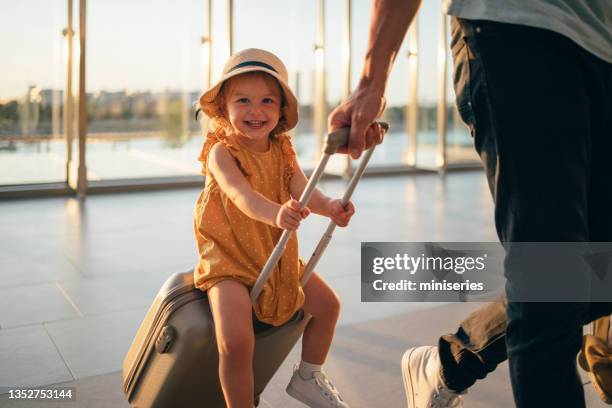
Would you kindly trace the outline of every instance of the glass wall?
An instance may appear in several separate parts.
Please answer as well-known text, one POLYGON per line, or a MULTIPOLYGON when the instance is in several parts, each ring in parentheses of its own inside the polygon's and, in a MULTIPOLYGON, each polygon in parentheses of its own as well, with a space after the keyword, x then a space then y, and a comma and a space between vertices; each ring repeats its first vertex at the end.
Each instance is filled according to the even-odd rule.
POLYGON ((422 2, 418 17, 418 115, 417 149, 416 160, 417 167, 434 169, 438 167, 438 121, 437 114, 440 82, 438 74, 438 66, 441 57, 438 47, 440 38, 441 2, 422 2))
POLYGON ((62 31, 65 27, 67 18, 66 0, 26 0, 3 5, 0 15, 0 49, 2 53, 2 74, 0 78, 0 185, 60 182, 66 182, 66 143, 63 137, 63 103, 66 74, 66 44, 62 31))
POLYGON ((194 118, 192 107, 203 87, 204 78, 202 37, 206 15, 203 1, 195 0, 176 2, 169 0, 136 0, 128 2, 117 0, 90 0, 87 4, 87 99, 88 103, 87 176, 89 181, 116 179, 190 175, 197 175, 200 171, 197 159, 201 143, 201 130, 194 118))
POLYGON ((302 0, 289 2, 281 0, 265 0, 254 2, 250 0, 234 0, 234 46, 236 51, 248 48, 261 48, 274 53, 283 61, 288 70, 289 84, 295 94, 299 104, 299 121, 297 126, 292 132, 295 147, 302 167, 307 168, 313 167, 317 152, 317 141, 314 133, 313 112, 315 71, 314 51, 316 28, 316 2, 309 0, 302 0), (258 29, 252 22, 254 16, 264 16, 271 21, 273 26, 258 29))
MULTIPOLYGON (((409 96, 409 86, 408 55, 409 43, 407 37, 402 44, 401 48, 391 72, 386 91, 387 106, 382 120, 390 123, 390 131, 386 136, 383 144, 377 147, 375 152, 370 161, 372 166, 406 165, 409 146, 409 140, 406 127, 405 114, 409 96)), ((370 19, 370 12, 371 2, 367 0, 353 0, 352 23, 353 27, 352 40, 352 72, 351 76, 352 82, 352 90, 356 87, 363 68, 363 61, 367 46, 368 30, 370 19)))
MULTIPOLYGON (((347 15, 349 8, 347 0, 342 0, 332 1, 326 0, 324 3, 324 29, 325 33, 324 42, 325 80, 325 120, 329 113, 344 99, 346 91, 345 84, 347 79, 346 62, 351 50, 348 44, 348 28, 347 15)), ((348 170, 348 162, 347 157, 338 155, 331 158, 326 168, 326 173, 341 175, 345 174, 348 170)))
MULTIPOLYGON (((322 111, 321 121, 348 93, 357 85, 366 48, 371 4, 370 0, 295 0, 290 2, 278 0, 188 0, 177 2, 170 0, 87 0, 86 63, 87 139, 86 164, 88 185, 95 187, 97 181, 129 180, 137 185, 144 179, 191 176, 183 180, 192 180, 200 174, 198 158, 203 138, 203 128, 193 117, 193 105, 204 88, 219 77, 230 52, 252 47, 264 48, 276 53, 287 65, 290 83, 299 100, 300 122, 292 134, 303 168, 313 168, 320 149, 315 112, 322 111), (325 89, 318 92, 319 73, 324 73, 325 89)), ((64 121, 68 50, 66 34, 68 0, 24 0, 5 7, 0 15, 0 42, 3 52, 3 74, 0 81, 0 186, 66 181, 67 149, 64 121)), ((446 158, 449 165, 479 162, 472 149, 472 140, 456 111, 451 79, 452 64, 449 51, 446 72, 446 98, 441 100, 440 62, 444 55, 439 49, 442 19, 440 2, 423 2, 418 17, 418 46, 409 58, 410 38, 405 39, 392 71, 387 90, 387 108, 383 119, 391 124, 391 131, 372 159, 372 166, 399 166, 437 169, 442 163, 438 106, 446 100, 446 158), (408 133, 408 114, 411 110, 410 58, 417 61, 416 112, 417 144, 413 152, 408 133)), ((78 98, 79 56, 77 31, 74 38, 73 69, 73 94, 78 98)), ((343 174, 346 164, 346 157, 335 157, 329 167, 332 173, 343 174)), ((77 135, 75 131, 72 148, 71 188, 77 167, 77 135)), ((78 31, 78 1, 74 1, 73 23, 78 31)))

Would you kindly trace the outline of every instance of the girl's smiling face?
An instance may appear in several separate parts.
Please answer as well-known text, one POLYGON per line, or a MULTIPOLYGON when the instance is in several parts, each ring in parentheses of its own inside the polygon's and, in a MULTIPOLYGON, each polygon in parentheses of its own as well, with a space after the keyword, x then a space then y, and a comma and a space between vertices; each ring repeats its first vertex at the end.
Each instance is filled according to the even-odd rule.
POLYGON ((224 84, 224 95, 227 117, 236 132, 236 136, 245 147, 258 151, 266 151, 269 147, 269 135, 279 122, 282 102, 282 96, 280 87, 274 78, 264 73, 256 72, 241 75, 231 78, 224 84))

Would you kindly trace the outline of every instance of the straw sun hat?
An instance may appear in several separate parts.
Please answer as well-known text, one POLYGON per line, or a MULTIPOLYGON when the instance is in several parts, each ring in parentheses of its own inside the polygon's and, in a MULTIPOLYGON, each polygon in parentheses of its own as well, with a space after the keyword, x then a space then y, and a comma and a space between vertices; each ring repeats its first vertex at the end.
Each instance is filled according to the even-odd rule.
POLYGON ((222 77, 212 86, 201 95, 199 101, 200 107, 205 114, 212 118, 222 115, 215 101, 215 99, 219 93, 224 82, 229 79, 235 76, 246 73, 259 71, 268 74, 277 80, 283 91, 284 101, 281 112, 286 121, 286 130, 290 130, 297 124, 298 118, 298 107, 297 100, 287 83, 288 77, 286 68, 280 59, 273 54, 264 50, 251 48, 244 50, 232 55, 224 67, 222 77))

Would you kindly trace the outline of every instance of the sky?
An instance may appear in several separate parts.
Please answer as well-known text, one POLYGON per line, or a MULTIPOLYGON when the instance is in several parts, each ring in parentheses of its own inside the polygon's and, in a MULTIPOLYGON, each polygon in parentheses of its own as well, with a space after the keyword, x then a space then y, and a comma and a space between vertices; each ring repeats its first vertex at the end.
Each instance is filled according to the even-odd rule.
MULTIPOLYGON (((204 54, 200 39, 204 33, 206 17, 205 1, 199 0, 88 0, 87 5, 87 92, 126 90, 131 92, 146 91, 160 92, 166 89, 190 91, 202 90, 204 82, 204 54)), ((0 47, 2 58, 2 74, 0 78, 0 101, 23 96, 29 85, 59 89, 63 88, 65 81, 66 44, 60 32, 66 25, 66 0, 0 0, 0 47)), ((312 77, 318 0, 234 0, 234 38, 235 50, 254 47, 267 49, 277 54, 287 65, 293 85, 298 74, 300 79, 299 97, 303 104, 312 102, 312 77)), ((419 18, 419 102, 430 103, 438 99, 437 63, 440 16, 440 2, 424 1, 419 18)), ((326 30, 327 98, 333 103, 342 97, 341 39, 344 21, 344 0, 326 0, 326 30)), ((370 0, 353 0, 352 53, 352 80, 354 85, 361 70, 366 45, 370 8, 370 0)), ((213 79, 218 77, 228 55, 227 38, 227 4, 225 0, 212 0, 213 79)), ((387 91, 389 106, 405 104, 408 98, 407 49, 406 39, 393 70, 387 91)), ((78 0, 73 0, 75 4, 74 23, 78 29, 78 0)), ((78 73, 74 70, 75 90, 78 73)), ((446 98, 453 98, 450 88, 446 98)))

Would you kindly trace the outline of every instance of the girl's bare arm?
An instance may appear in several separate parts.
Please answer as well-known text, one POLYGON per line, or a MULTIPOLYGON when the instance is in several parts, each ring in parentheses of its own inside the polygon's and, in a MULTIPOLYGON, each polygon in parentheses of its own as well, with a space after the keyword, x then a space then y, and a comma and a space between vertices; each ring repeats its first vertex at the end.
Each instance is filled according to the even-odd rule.
POLYGON ((276 221, 276 217, 280 209, 281 205, 270 200, 259 193, 253 190, 251 186, 238 167, 234 159, 222 144, 216 143, 212 148, 209 154, 208 165, 208 170, 215 178, 223 191, 237 207, 249 217, 273 226, 277 226, 276 221))
MULTIPOLYGON (((310 211, 323 216, 330 217, 330 204, 332 200, 320 191, 316 187, 307 206, 310 210, 310 211)), ((297 161, 295 163, 295 170, 290 183, 290 194, 294 199, 299 200, 300 197, 306 186, 308 180, 297 161)))
MULTIPOLYGON (((331 199, 315 188, 312 196, 307 206, 309 210, 320 215, 331 218, 338 226, 344 227, 348 225, 355 212, 355 208, 352 202, 349 202, 343 206, 340 199, 331 199)), ((290 185, 290 193, 293 198, 298 200, 305 188, 307 183, 307 179, 301 167, 296 163, 296 167, 290 185)))

